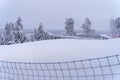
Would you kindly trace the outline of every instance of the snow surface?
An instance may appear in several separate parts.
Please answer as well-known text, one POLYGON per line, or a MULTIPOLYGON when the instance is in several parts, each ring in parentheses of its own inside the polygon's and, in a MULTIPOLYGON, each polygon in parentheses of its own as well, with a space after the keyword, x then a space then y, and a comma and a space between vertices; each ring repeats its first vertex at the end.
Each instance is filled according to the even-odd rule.
POLYGON ((116 39, 102 40, 87 40, 69 39, 60 39, 58 40, 48 40, 32 42, 28 43, 18 44, 10 45, 6 45, 0 46, 0 61, 5 61, 22 62, 59 62, 68 61, 79 60, 91 58, 101 57, 115 55, 120 53, 120 39, 116 39))

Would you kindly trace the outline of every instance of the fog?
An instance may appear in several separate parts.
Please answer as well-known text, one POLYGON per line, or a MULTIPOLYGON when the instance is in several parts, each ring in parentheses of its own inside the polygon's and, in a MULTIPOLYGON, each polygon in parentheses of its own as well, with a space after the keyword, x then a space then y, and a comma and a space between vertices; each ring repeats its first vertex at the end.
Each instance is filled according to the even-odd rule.
POLYGON ((75 29, 77 29, 79 30, 81 26, 84 22, 84 19, 88 16, 92 23, 92 26, 94 29, 105 30, 109 28, 109 23, 111 18, 115 18, 119 16, 120 16, 120 5, 119 7, 120 0, 0 0, 0 29, 3 29, 6 23, 9 22, 15 22, 18 16, 19 16, 22 18, 23 22, 22 22, 24 26, 25 29, 33 29, 38 27, 40 22, 43 23, 43 24, 46 29, 57 30, 55 29, 63 30, 65 25, 65 22, 66 18, 70 18, 72 17, 75 21, 75 29))

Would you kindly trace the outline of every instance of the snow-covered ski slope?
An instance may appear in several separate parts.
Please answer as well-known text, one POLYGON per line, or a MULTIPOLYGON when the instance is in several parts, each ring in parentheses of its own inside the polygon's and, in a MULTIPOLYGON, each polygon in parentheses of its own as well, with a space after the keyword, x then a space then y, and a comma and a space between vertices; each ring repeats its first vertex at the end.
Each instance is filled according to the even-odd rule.
POLYGON ((114 55, 119 54, 120 54, 120 39, 116 39, 102 40, 88 40, 70 39, 61 39, 57 40, 48 40, 32 42, 28 43, 18 44, 10 45, 6 45, 0 46, 0 61, 4 61, 21 62, 62 62, 66 61, 81 60, 85 59, 101 57, 114 55))

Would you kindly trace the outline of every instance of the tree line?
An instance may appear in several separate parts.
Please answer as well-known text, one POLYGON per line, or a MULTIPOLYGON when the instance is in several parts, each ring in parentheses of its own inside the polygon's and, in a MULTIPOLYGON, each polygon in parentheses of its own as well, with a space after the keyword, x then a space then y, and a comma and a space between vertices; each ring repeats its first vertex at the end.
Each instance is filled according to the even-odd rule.
MULTIPOLYGON (((45 31, 43 26, 41 22, 38 28, 39 29, 35 29, 33 34, 29 36, 31 37, 29 39, 27 35, 26 37, 26 35, 23 31, 23 27, 24 29, 22 22, 22 20, 19 16, 15 23, 6 23, 4 30, 3 34, 2 32, 1 34, 0 41, 0 45, 7 45, 20 43, 29 42, 43 40, 54 39, 61 38, 59 37, 50 35, 49 32, 45 31)), ((115 19, 111 19, 110 24, 111 33, 112 37, 120 37, 120 17, 119 17, 115 19)), ((89 17, 85 18, 83 25, 81 26, 82 32, 83 35, 87 37, 90 37, 91 35, 92 34, 96 32, 94 31, 96 30, 92 29, 92 24, 89 18, 87 18, 89 17)), ((74 23, 75 25, 74 21, 75 22, 73 18, 67 18, 65 22, 65 26, 66 36, 78 36, 77 33, 74 28, 74 23)))

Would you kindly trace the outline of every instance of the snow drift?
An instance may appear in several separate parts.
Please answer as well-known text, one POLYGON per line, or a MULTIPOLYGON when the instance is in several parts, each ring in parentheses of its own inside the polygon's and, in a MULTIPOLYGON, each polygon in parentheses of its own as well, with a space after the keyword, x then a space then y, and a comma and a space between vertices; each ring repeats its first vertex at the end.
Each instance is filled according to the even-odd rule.
POLYGON ((91 58, 102 57, 106 56, 115 55, 120 53, 120 39, 101 40, 86 40, 68 39, 62 39, 58 40, 51 40, 39 41, 27 43, 20 44, 8 45, 0 46, 0 61, 4 61, 21 62, 60 62, 67 61, 78 60, 91 58))

